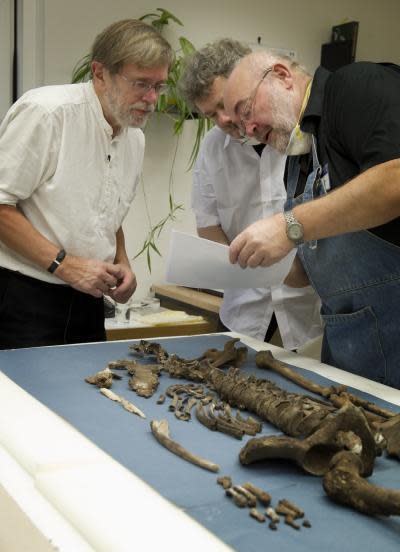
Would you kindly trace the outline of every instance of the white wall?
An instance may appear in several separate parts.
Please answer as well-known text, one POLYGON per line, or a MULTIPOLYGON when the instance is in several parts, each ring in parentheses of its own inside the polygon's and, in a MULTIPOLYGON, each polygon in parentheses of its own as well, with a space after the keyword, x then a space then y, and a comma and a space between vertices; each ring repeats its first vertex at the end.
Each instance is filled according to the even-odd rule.
POLYGON ((7 110, 12 100, 12 58, 14 31, 13 5, 12 0, 0 0, 0 69, 1 73, 0 84, 0 121, 1 121, 7 110))
MULTIPOLYGON (((171 11, 185 24, 183 28, 172 24, 165 35, 175 46, 180 33, 188 38, 199 48, 209 41, 226 36, 253 43, 259 36, 266 45, 296 50, 299 61, 312 72, 319 64, 321 44, 330 40, 331 26, 350 20, 360 21, 357 54, 357 60, 386 61, 400 62, 400 36, 398 29, 400 18, 400 0, 335 0, 221 0, 171 0, 153 3, 147 0, 47 0, 24 0, 32 11, 43 17, 43 37, 36 36, 35 64, 43 70, 43 84, 68 82, 75 62, 88 51, 95 35, 111 22, 127 17, 139 17, 161 6, 171 11), (34 9, 31 4, 44 2, 43 13, 34 9), (43 66, 38 58, 42 42, 44 55, 43 66)), ((175 144, 171 123, 163 117, 155 115, 146 129, 146 152, 144 168, 144 184, 153 224, 168 213, 168 184, 175 144)), ((186 170, 193 137, 193 123, 188 123, 180 140, 174 171, 175 201, 189 205, 191 176, 186 170)), ((141 247, 148 230, 143 194, 140 190, 124 225, 129 256, 133 256, 141 247)), ((137 298, 145 296, 151 283, 163 281, 163 259, 153 257, 153 273, 149 275, 144 256, 134 262, 139 283, 137 298)), ((186 210, 173 227, 186 231, 196 231, 190 209, 186 210)), ((171 224, 159 239, 160 251, 166 252, 171 224)))

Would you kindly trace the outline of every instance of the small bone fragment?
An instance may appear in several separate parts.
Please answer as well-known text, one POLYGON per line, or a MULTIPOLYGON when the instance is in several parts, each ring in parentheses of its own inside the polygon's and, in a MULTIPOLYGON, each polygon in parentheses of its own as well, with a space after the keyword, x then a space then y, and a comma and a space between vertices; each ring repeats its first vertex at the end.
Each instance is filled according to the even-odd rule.
POLYGON ((190 397, 185 406, 183 410, 183 415, 187 417, 187 421, 191 419, 191 409, 197 404, 198 400, 196 397, 192 396, 193 397, 190 397))
POLYGON ((258 498, 258 499, 263 505, 267 507, 269 506, 271 502, 271 498, 270 494, 249 482, 242 484, 242 487, 246 489, 258 498))
POLYGON ((119 402, 121 401, 121 397, 109 389, 107 388, 100 388, 100 392, 108 398, 114 401, 119 402))
POLYGON ((254 518, 258 521, 261 522, 265 522, 265 516, 258 510, 255 507, 250 509, 249 515, 254 518))
POLYGON ((146 418, 145 414, 138 408, 129 401, 123 398, 121 398, 121 404, 127 411, 137 415, 143 418, 146 418))
POLYGON ((234 489, 233 487, 230 488, 226 489, 226 495, 231 498, 232 498, 234 502, 238 507, 243 508, 247 506, 247 498, 235 490, 234 489))
POLYGON ((286 499, 280 499, 278 505, 286 508, 290 511, 295 514, 295 517, 299 518, 303 518, 304 516, 304 511, 295 504, 292 502, 286 499))
POLYGON ((218 465, 191 453, 182 446, 171 439, 169 435, 169 428, 167 419, 165 419, 158 421, 153 419, 150 424, 152 432, 158 442, 173 453, 190 462, 198 466, 213 472, 218 472, 220 468, 218 465))
POLYGON ((288 516, 293 517, 291 518, 297 517, 294 511, 288 508, 283 504, 282 503, 278 503, 278 504, 275 508, 276 513, 280 514, 278 515, 288 516))
POLYGON ((301 529, 300 528, 300 524, 299 526, 294 520, 293 516, 287 515, 285 517, 285 524, 286 524, 292 527, 297 530, 301 529))
POLYGON ((130 402, 122 397, 121 397, 109 389, 107 388, 100 388, 100 392, 108 398, 112 400, 120 403, 126 410, 143 418, 146 418, 145 414, 138 408, 130 402))
POLYGON ((255 508, 257 503, 257 500, 254 494, 253 494, 245 488, 239 485, 234 485, 233 489, 241 494, 246 498, 247 502, 247 506, 252 507, 250 508, 255 508))
POLYGON ((217 478, 217 483, 221 485, 225 490, 231 487, 232 485, 232 480, 230 476, 222 476, 217 478))
POLYGON ((270 507, 268 507, 265 513, 274 524, 278 524, 280 520, 279 516, 276 512, 274 508, 270 507))
POLYGON ((157 402, 157 404, 164 404, 166 398, 165 394, 161 394, 158 399, 157 402))
POLYGON ((105 369, 98 372, 92 376, 85 377, 85 382, 95 385, 100 388, 109 388, 112 386, 113 374, 109 368, 105 368, 105 369))
POLYGON ((276 522, 270 521, 269 526, 270 529, 273 530, 277 530, 277 526, 276 522))

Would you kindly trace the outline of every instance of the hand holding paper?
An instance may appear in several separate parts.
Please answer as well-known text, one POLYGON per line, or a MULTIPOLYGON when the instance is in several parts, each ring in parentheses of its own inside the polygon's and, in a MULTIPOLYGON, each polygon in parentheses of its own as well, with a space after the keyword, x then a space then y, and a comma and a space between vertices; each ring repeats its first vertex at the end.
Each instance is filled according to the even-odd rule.
POLYGON ((171 283, 190 287, 216 289, 243 288, 261 288, 282 284, 291 267, 296 253, 294 249, 283 259, 270 267, 260 267, 253 269, 249 268, 243 269, 237 264, 233 265, 229 261, 229 247, 224 245, 188 234, 176 231, 172 231, 168 255, 166 261, 166 280, 171 283))

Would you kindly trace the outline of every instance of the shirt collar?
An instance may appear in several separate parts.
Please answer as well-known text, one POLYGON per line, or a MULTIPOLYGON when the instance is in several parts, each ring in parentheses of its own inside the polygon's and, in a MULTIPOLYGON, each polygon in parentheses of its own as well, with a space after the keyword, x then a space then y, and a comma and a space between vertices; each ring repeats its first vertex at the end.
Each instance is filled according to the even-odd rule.
POLYGON ((104 116, 101 104, 99 99, 96 93, 94 87, 93 82, 91 79, 86 85, 86 94, 89 102, 98 120, 102 127, 108 135, 112 136, 113 130, 111 126, 107 121, 104 116))
POLYGON ((321 66, 316 71, 313 80, 309 100, 305 109, 300 126, 301 130, 310 133, 315 133, 316 127, 318 123, 318 119, 320 119, 322 115, 323 104, 324 100, 325 86, 327 81, 331 74, 332 73, 321 66))
POLYGON ((228 146, 232 139, 230 135, 228 134, 226 134, 224 144, 224 148, 225 150, 228 146))

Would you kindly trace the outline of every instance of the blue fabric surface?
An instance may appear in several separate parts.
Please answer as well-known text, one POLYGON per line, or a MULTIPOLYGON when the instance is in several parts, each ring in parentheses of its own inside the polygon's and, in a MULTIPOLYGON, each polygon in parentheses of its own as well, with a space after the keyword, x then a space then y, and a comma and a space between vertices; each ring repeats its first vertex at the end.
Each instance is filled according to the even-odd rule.
MULTIPOLYGON (((124 358, 140 358, 129 354, 128 348, 132 341, 59 347, 49 347, 0 352, 0 369, 20 386, 75 427, 92 441, 235 549, 244 552, 258 552, 268 547, 281 551, 375 551, 383 547, 385 552, 398 551, 400 544, 400 518, 371 518, 333 503, 325 495, 320 478, 307 475, 294 465, 283 461, 271 461, 244 467, 239 464, 238 453, 250 436, 240 441, 218 432, 212 432, 193 419, 189 422, 178 421, 168 409, 169 399, 162 405, 155 404, 158 397, 169 385, 185 380, 175 380, 164 374, 160 378, 160 386, 152 398, 146 399, 139 397, 129 389, 127 376, 122 371, 123 379, 113 383, 112 389, 142 409, 148 418, 144 420, 125 411, 122 407, 102 396, 97 388, 84 382, 84 378, 104 368, 109 361, 124 358), (273 506, 283 497, 293 501, 303 508, 312 525, 311 529, 295 530, 281 522, 277 531, 268 530, 268 523, 261 524, 249 517, 248 512, 233 505, 216 481, 218 475, 230 475, 236 485, 248 481, 270 492, 273 506), (219 474, 211 473, 184 461, 163 448, 150 433, 150 420, 168 418, 171 437, 192 452, 219 464, 222 468, 219 474)), ((222 348, 228 337, 220 335, 161 340, 161 344, 169 352, 187 358, 194 358, 210 347, 222 348)), ((399 489, 399 461, 382 457, 376 460, 374 473, 370 480, 384 486, 399 489)), ((302 389, 275 374, 257 369, 254 360, 255 352, 250 349, 248 361, 242 370, 274 381, 285 389, 305 393, 302 389)), ((298 369, 305 376, 325 385, 333 382, 307 371, 298 369)), ((353 391, 361 396, 394 410, 400 409, 363 393, 353 391)), ((277 433, 273 427, 264 422, 262 434, 277 433)))

